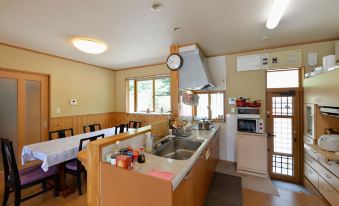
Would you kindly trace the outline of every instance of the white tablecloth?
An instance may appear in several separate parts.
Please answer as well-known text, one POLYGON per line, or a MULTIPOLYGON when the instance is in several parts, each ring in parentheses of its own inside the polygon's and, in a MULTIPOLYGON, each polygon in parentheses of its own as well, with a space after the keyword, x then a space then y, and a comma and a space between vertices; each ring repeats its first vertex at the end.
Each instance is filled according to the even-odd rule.
MULTIPOLYGON (((97 131, 81 134, 69 137, 42 142, 24 146, 22 152, 22 165, 29 161, 37 160, 41 160, 43 162, 41 168, 46 172, 50 166, 56 165, 69 160, 76 158, 78 152, 80 139, 102 134, 106 137, 114 135, 115 129, 114 127, 112 128, 105 129, 97 131)), ((83 149, 86 148, 87 140, 84 144, 83 149)), ((132 128, 128 130, 133 130, 132 128)))

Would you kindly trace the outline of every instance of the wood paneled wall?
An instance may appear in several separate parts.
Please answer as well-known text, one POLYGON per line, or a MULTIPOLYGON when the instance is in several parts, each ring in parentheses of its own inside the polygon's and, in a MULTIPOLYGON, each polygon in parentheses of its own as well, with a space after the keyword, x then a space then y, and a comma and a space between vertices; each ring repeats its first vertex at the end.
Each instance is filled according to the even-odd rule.
POLYGON ((130 121, 140 121, 142 125, 142 127, 144 126, 151 125, 151 123, 160 121, 167 120, 169 119, 169 115, 163 115, 141 114, 132 114, 121 112, 116 112, 114 115, 114 125, 118 125, 122 123, 127 123, 130 121))
POLYGON ((73 128, 74 134, 78 134, 83 133, 83 126, 85 125, 97 123, 101 124, 101 129, 112 127, 121 124, 127 124, 130 120, 138 121, 142 122, 142 126, 150 125, 150 123, 164 120, 168 120, 169 116, 167 115, 157 115, 145 114, 147 115, 139 114, 132 114, 120 112, 112 112, 110 113, 93 114, 85 115, 71 116, 51 118, 50 123, 50 131, 56 130, 60 129, 73 128))

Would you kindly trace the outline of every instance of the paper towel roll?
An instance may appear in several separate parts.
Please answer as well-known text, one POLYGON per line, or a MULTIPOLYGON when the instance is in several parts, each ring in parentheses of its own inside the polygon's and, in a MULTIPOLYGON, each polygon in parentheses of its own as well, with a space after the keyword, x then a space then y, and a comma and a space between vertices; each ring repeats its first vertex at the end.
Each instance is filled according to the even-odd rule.
POLYGON ((328 69, 335 66, 336 64, 336 56, 334 55, 327 55, 329 56, 324 56, 323 59, 323 68, 325 72, 329 70, 328 69))

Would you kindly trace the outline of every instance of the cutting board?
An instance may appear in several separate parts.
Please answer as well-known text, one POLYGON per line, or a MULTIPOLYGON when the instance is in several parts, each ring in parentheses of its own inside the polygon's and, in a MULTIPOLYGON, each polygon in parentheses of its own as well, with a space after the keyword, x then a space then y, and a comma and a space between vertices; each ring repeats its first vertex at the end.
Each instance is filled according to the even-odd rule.
POLYGON ((169 134, 169 125, 167 120, 163 121, 156 122, 151 124, 151 134, 154 138, 154 140, 155 142, 159 140, 169 134))

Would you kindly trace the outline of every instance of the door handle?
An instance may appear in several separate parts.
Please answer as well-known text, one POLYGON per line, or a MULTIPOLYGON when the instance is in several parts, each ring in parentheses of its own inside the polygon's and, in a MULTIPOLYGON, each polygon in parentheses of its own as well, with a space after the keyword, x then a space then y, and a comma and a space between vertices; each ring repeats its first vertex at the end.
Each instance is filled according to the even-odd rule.
POLYGON ((277 135, 274 135, 270 133, 268 133, 267 136, 268 138, 272 138, 276 136, 277 135))

